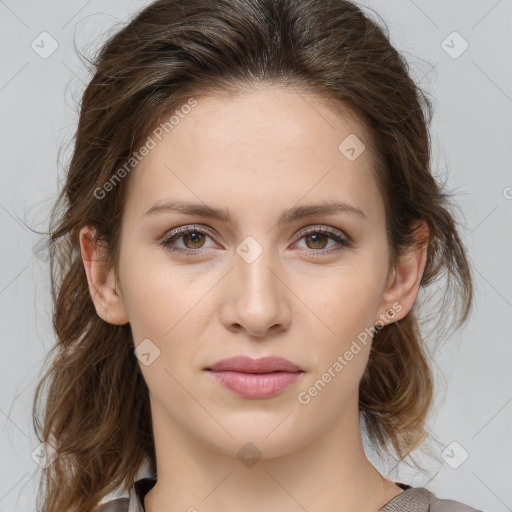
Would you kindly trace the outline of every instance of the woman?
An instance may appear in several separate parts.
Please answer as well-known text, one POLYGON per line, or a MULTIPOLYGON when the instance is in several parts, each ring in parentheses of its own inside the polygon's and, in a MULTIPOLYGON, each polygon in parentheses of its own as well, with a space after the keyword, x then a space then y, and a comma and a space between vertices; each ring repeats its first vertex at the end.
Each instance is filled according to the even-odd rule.
POLYGON ((413 306, 420 290, 445 273, 447 279, 445 300, 461 325, 469 313, 472 296, 471 274, 447 197, 429 172, 431 104, 409 76, 406 62, 375 23, 349 1, 297 0, 154 1, 153 2, 105 44, 96 60, 94 75, 83 96, 73 158, 53 218, 51 259, 57 342, 54 358, 36 393, 34 416, 39 438, 55 451, 43 474, 41 511, 163 512, 198 511, 435 511, 476 509, 383 477, 366 457, 361 436, 362 426, 377 449, 403 460, 428 437, 424 426, 434 393, 431 372, 413 306), (49 386, 41 421, 35 412, 43 385, 49 386), (150 466, 153 477, 136 479, 144 462, 150 466), (127 491, 129 497, 108 500, 116 489, 127 491))

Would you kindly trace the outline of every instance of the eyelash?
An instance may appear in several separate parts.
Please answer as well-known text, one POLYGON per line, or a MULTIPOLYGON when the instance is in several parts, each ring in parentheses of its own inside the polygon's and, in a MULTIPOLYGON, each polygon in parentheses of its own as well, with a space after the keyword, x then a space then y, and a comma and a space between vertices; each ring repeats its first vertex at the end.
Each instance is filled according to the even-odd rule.
MULTIPOLYGON (((322 250, 308 249, 307 251, 314 256, 320 256, 332 254, 346 248, 352 247, 352 243, 349 238, 339 234, 338 230, 325 226, 320 226, 309 228, 302 232, 300 237, 296 241, 296 242, 308 235, 315 234, 328 234, 330 239, 338 243, 338 245, 328 250, 322 250)), ((197 250, 176 248, 171 246, 173 242, 186 235, 192 233, 199 233, 207 235, 214 239, 213 232, 208 229, 197 226, 185 226, 172 231, 161 240, 160 244, 170 251, 180 253, 186 255, 201 255, 203 250, 198 248, 197 250)))

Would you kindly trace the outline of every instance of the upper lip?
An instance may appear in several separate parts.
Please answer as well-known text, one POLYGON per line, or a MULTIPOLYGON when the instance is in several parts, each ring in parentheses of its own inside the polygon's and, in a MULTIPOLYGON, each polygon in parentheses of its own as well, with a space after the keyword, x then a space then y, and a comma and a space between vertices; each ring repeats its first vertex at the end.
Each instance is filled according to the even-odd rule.
POLYGON ((255 359, 245 356, 236 356, 230 358, 224 359, 217 362, 213 365, 206 368, 206 370, 219 371, 236 371, 246 373, 268 373, 281 371, 286 372, 302 372, 302 369, 298 366, 285 358, 272 356, 255 359))

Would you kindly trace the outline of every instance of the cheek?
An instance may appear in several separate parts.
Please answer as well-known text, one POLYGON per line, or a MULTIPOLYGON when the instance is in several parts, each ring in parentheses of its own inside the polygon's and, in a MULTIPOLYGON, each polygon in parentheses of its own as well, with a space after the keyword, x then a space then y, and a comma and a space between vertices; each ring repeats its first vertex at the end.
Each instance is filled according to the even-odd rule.
MULTIPOLYGON (((314 370, 313 381, 320 379, 329 383, 330 392, 323 393, 325 397, 331 396, 331 391, 338 394, 330 399, 347 395, 345 391, 355 391, 366 367, 374 331, 374 324, 378 316, 378 310, 381 300, 381 292, 386 269, 381 259, 375 256, 375 252, 369 250, 359 252, 342 267, 333 268, 328 276, 316 281, 317 285, 313 294, 309 293, 307 304, 318 316, 318 333, 315 337, 314 370)), ((306 279, 302 284, 302 293, 306 293, 306 286, 311 284, 311 279, 306 279)))
POLYGON ((384 268, 369 258, 364 259, 357 256, 358 261, 347 265, 343 268, 333 270, 330 274, 321 280, 316 280, 317 285, 313 294, 310 281, 303 281, 303 290, 304 296, 309 297, 308 303, 313 311, 318 312, 318 316, 326 325, 326 332, 333 331, 338 338, 341 334, 345 340, 347 335, 354 336, 362 329, 373 326, 377 318, 376 313, 382 298, 381 293, 384 276, 384 268), (310 292, 307 293, 308 283, 310 292))
POLYGON ((183 269, 166 262, 165 257, 158 253, 154 258, 147 252, 127 247, 124 258, 120 266, 120 277, 123 284, 123 299, 136 344, 142 339, 153 337, 161 343, 182 328, 184 319, 192 312, 208 289, 208 282, 205 278, 191 279, 189 274, 183 269))
POLYGON ((311 305, 311 309, 319 312, 318 334, 314 336, 315 351, 311 352, 312 372, 298 391, 298 399, 301 404, 311 404, 319 417, 328 417, 336 411, 340 411, 357 396, 360 381, 367 365, 372 340, 378 289, 371 274, 360 275, 354 272, 336 280, 324 295, 311 305))

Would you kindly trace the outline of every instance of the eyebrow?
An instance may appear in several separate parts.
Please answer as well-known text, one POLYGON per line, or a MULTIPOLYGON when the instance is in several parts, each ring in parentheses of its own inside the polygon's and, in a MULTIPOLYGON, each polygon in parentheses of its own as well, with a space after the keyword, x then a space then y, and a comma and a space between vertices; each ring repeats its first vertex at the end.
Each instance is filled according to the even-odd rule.
MULTIPOLYGON (((299 206, 294 207, 281 213, 277 222, 278 224, 289 223, 307 217, 318 215, 333 215, 343 213, 355 214, 363 219, 368 220, 364 212, 358 208, 342 201, 331 201, 321 204, 315 204, 299 206)), ((200 203, 179 201, 172 201, 161 204, 154 204, 144 215, 153 215, 159 213, 167 213, 172 212, 211 218, 227 223, 231 221, 231 217, 228 209, 217 208, 200 203)))

